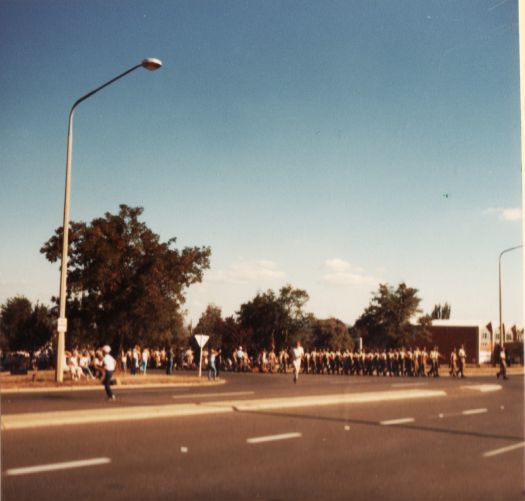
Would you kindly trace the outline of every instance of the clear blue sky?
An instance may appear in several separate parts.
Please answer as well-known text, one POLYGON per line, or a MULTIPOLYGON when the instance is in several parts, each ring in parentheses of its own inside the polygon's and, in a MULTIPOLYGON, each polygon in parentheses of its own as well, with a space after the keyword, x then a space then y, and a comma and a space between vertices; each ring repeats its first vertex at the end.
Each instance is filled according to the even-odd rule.
MULTIPOLYGON (((0 5, 0 74, 1 220, 0 303, 19 293, 47 304, 58 291, 58 266, 48 263, 38 249, 61 224, 68 111, 75 99, 149 56, 163 60, 164 68, 156 72, 137 71, 80 105, 75 118, 71 219, 88 221, 123 204, 144 206, 143 220, 165 240, 176 235, 180 245, 211 245, 211 266, 203 283, 190 289, 187 302, 188 319, 196 320, 209 302, 220 306, 227 316, 260 291, 290 283, 310 293, 307 309, 322 318, 333 315, 350 324, 360 315, 380 282, 395 285, 402 281, 418 289, 426 313, 438 302, 450 302, 454 319, 484 322, 498 320, 498 255, 501 250, 521 243, 518 28, 516 0, 400 1, 154 1, 1 1, 0 5)), ((504 255, 504 319, 521 325, 521 250, 504 255)))

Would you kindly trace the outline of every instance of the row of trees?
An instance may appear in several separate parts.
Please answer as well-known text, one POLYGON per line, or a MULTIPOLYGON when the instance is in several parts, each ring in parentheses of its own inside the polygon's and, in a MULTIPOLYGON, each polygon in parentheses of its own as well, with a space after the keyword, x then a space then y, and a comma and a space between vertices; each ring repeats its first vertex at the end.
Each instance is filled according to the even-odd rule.
MULTIPOLYGON (((307 348, 328 348, 336 350, 354 347, 355 338, 362 337, 367 346, 398 346, 426 342, 424 326, 430 325, 433 315, 424 315, 419 318, 419 323, 423 328, 415 329, 411 320, 419 311, 417 307, 420 301, 416 294, 417 290, 401 284, 395 289, 383 283, 372 297, 369 305, 352 327, 335 318, 319 319, 303 310, 308 298, 306 291, 288 285, 280 289, 278 295, 272 290, 259 293, 251 300, 241 305, 237 314, 223 318, 221 309, 211 303, 202 314, 195 328, 178 323, 175 330, 164 332, 162 336, 140 337, 136 335, 117 346, 128 347, 137 343, 144 346, 188 345, 192 332, 210 336, 209 346, 229 352, 240 346, 253 350, 278 350, 291 346, 298 340, 307 348)), ((48 308, 38 303, 33 306, 29 300, 21 295, 8 300, 0 309, 0 347, 9 350, 37 350, 51 341, 54 331, 55 308, 48 308)), ((102 344, 108 342, 105 335, 97 339, 92 331, 82 331, 82 322, 74 319, 75 330, 68 335, 68 345, 102 344)))
MULTIPOLYGON (((209 268, 210 247, 187 247, 181 250, 175 248, 176 238, 164 242, 139 219, 144 209, 121 205, 118 214, 107 213, 89 223, 72 222, 70 227, 67 300, 68 335, 66 341, 69 346, 110 343, 116 350, 138 344, 145 346, 187 345, 193 328, 184 326, 183 306, 186 288, 201 281, 204 270, 209 268)), ((299 340, 307 347, 325 347, 336 349, 352 347, 352 337, 364 337, 368 345, 394 346, 413 342, 414 331, 410 321, 420 312, 417 290, 401 284, 395 289, 383 283, 372 297, 370 304, 351 329, 338 319, 318 319, 304 309, 309 297, 306 291, 287 285, 277 293, 272 290, 258 293, 253 299, 241 305, 237 314, 224 319, 218 306, 209 305, 195 326, 195 332, 210 335, 212 346, 230 351, 240 345, 253 350, 270 349, 279 350, 299 340)), ((51 340, 57 315, 57 298, 51 298, 55 306, 48 308, 40 304, 33 305, 22 295, 8 300, 0 309, 0 345, 9 350, 36 350, 51 340)), ((41 247, 41 252, 51 263, 60 262, 62 245, 62 228, 58 228, 50 239, 41 247)), ((423 325, 450 314, 450 305, 436 305, 432 314, 420 318, 423 325)))
POLYGON ((43 346, 50 341, 53 333, 53 324, 51 312, 46 306, 39 304, 32 305, 29 299, 22 296, 17 296, 8 300, 0 307, 0 348, 7 349, 11 351, 26 350, 35 350, 43 346))
POLYGON ((306 291, 288 285, 281 288, 277 294, 272 290, 259 293, 250 301, 241 305, 236 315, 222 319, 221 308, 210 304, 200 318, 195 328, 195 332, 210 335, 209 346, 230 352, 240 345, 256 351, 265 349, 278 351, 293 345, 298 339, 306 347, 330 347, 334 349, 341 349, 352 347, 353 343, 349 329, 342 321, 334 318, 323 320, 315 318, 313 314, 305 312, 303 308, 309 298, 306 291))
MULTIPOLYGON (((303 310, 308 300, 307 292, 288 285, 280 289, 277 295, 272 289, 256 295, 254 299, 241 305, 236 317, 222 318, 220 308, 214 305, 209 305, 196 326, 195 331, 210 336, 210 345, 215 348, 219 348, 230 351, 241 345, 257 350, 266 349, 279 349, 293 345, 298 339, 307 349, 316 348, 327 348, 337 350, 353 347, 355 340, 361 336, 369 347, 394 347, 419 343, 425 343, 428 339, 428 331, 424 328, 431 324, 433 318, 445 318, 435 316, 435 312, 444 308, 440 305, 436 305, 432 314, 419 316, 417 329, 414 325, 414 320, 421 311, 419 307, 421 300, 417 294, 417 290, 402 283, 396 288, 383 283, 373 295, 369 305, 353 326, 348 326, 337 318, 319 319, 303 310)), ((445 303, 445 309, 450 316, 450 306, 445 303)))

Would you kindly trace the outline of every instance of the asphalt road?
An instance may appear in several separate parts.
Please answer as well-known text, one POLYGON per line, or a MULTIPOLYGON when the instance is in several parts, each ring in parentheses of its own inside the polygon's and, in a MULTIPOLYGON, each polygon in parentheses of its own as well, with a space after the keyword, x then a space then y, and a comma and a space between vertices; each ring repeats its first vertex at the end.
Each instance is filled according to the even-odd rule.
POLYGON ((286 397, 292 399, 309 395, 343 394, 419 388, 444 391, 445 395, 435 398, 280 409, 222 414, 3 431, 1 436, 2 500, 51 499, 55 500, 188 499, 253 499, 282 500, 303 499, 404 500, 417 499, 506 500, 523 499, 524 457, 523 376, 500 382, 500 390, 481 392, 482 388, 498 383, 495 378, 474 378, 460 381, 449 379, 367 378, 333 376, 303 376, 297 385, 292 384, 289 376, 276 375, 226 374, 227 384, 218 387, 135 390, 116 389, 118 400, 113 404, 103 401, 103 391, 2 395, 2 414, 73 409, 103 409, 113 405, 130 406, 286 397), (38 467, 36 471, 20 470, 26 467, 38 467))

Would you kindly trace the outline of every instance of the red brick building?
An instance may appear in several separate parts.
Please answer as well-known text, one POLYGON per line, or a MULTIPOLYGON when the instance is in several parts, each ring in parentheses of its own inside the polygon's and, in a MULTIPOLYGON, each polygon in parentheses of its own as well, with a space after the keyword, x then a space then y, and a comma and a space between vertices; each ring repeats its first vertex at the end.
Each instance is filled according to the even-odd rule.
POLYGON ((470 323, 460 323, 449 320, 434 320, 431 326, 427 328, 431 335, 431 340, 428 342, 428 346, 432 346, 437 345, 440 353, 448 360, 451 352, 454 348, 459 349, 463 343, 467 354, 467 363, 472 364, 490 363, 492 350, 491 343, 491 333, 487 325, 470 323))

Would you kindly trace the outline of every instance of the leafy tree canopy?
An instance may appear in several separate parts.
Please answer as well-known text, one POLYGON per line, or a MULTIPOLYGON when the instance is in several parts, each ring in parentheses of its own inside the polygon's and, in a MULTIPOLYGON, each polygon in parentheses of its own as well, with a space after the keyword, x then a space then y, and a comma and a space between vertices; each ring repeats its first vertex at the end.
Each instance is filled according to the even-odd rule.
MULTIPOLYGON (((105 213, 104 217, 95 219, 89 224, 82 222, 72 222, 70 227, 68 271, 68 295, 67 314, 70 326, 70 334, 76 332, 76 336, 65 336, 68 343, 89 341, 97 343, 109 343, 116 347, 127 347, 137 343, 161 345, 172 341, 182 327, 181 306, 185 300, 184 292, 187 287, 202 280, 203 271, 209 267, 210 247, 187 247, 181 250, 174 248, 176 238, 161 243, 160 237, 139 220, 143 208, 121 205, 118 214, 105 213)), ((63 231, 60 227, 40 250, 50 262, 58 262, 61 257, 63 231)))
POLYGON ((451 307, 446 301, 443 305, 439 304, 436 304, 433 309, 433 310, 430 315, 433 320, 436 319, 450 319, 451 311, 451 307))
POLYGON ((221 315, 221 308, 213 304, 209 304, 205 311, 202 314, 195 328, 195 334, 202 334, 210 336, 208 343, 208 346, 212 348, 221 348, 221 338, 223 323, 224 322, 221 315))
POLYGON ((326 348, 332 350, 339 350, 350 349, 354 346, 347 325, 340 320, 333 318, 323 320, 315 320, 313 328, 313 337, 315 348, 326 348))
POLYGON ((0 307, 0 330, 4 339, 8 349, 12 351, 23 350, 33 351, 43 347, 51 339, 53 332, 53 328, 52 319, 48 308, 43 305, 37 304, 33 307, 30 300, 23 296, 17 296, 7 300, 7 302, 0 307))
POLYGON ((257 294, 254 299, 246 303, 242 304, 238 313, 239 322, 242 328, 251 332, 251 345, 256 349, 280 349, 287 346, 304 333, 309 317, 303 312, 303 308, 309 297, 306 291, 293 288, 290 284, 281 288, 278 295, 272 290, 257 294))
POLYGON ((387 284, 380 284, 379 289, 373 296, 369 305, 355 323, 354 330, 365 339, 369 346, 394 347, 410 344, 413 340, 413 329, 409 321, 420 311, 419 306, 421 300, 417 295, 418 289, 409 287, 404 283, 400 283, 396 290, 387 284))

